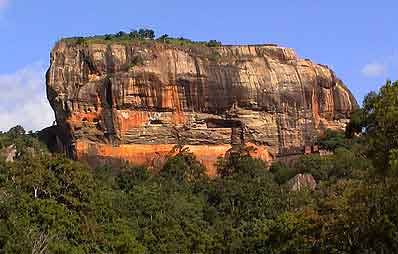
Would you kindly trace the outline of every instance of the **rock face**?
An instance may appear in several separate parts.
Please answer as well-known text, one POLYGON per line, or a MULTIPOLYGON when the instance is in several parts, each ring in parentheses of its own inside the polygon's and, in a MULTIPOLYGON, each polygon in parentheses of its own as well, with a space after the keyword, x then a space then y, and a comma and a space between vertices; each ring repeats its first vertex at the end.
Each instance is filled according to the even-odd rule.
POLYGON ((56 114, 57 128, 63 130, 60 136, 71 154, 92 164, 124 160, 140 164, 150 164, 157 158, 163 157, 177 144, 186 144, 190 149, 209 169, 209 174, 214 174, 213 165, 217 157, 222 155, 234 145, 245 143, 257 148, 257 156, 265 160, 271 160, 276 156, 302 152, 304 146, 312 143, 314 136, 326 128, 342 129, 350 113, 358 105, 351 93, 327 66, 315 64, 309 60, 298 58, 292 49, 271 45, 223 46, 211 48, 199 45, 189 46, 177 46, 153 41, 125 42, 92 41, 84 43, 62 40, 56 44, 51 54, 51 64, 47 74, 47 90, 48 98, 56 114))
POLYGON ((314 178, 311 174, 298 174, 295 176, 287 182, 287 186, 290 191, 298 191, 302 190, 306 188, 312 190, 314 190, 315 189, 317 184, 314 178))

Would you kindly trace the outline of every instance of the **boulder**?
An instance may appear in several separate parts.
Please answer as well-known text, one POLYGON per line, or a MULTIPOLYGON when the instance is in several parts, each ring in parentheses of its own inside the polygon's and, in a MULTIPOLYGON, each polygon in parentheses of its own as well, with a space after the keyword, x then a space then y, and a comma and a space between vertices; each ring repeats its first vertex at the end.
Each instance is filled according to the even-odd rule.
POLYGON ((314 178, 311 174, 298 174, 295 176, 286 183, 287 188, 291 191, 299 191, 305 189, 315 190, 317 184, 314 178))
POLYGON ((17 154, 17 150, 15 145, 13 144, 12 144, 2 150, 1 153, 5 159, 6 162, 14 162, 15 159, 17 154))

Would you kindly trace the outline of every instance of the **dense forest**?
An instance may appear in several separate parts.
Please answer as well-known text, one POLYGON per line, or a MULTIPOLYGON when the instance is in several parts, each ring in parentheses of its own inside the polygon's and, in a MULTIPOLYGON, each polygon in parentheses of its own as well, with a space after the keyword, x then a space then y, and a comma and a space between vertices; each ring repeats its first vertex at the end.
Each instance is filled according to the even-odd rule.
POLYGON ((248 253, 398 253, 398 82, 388 82, 377 92, 372 92, 365 98, 362 108, 353 113, 345 133, 327 131, 318 141, 318 145, 332 152, 324 157, 318 154, 304 155, 290 162, 277 161, 270 166, 261 161, 251 157, 249 147, 238 147, 217 162, 219 177, 208 178, 203 167, 188 150, 180 145, 160 169, 140 167, 126 164, 119 171, 106 166, 90 169, 82 163, 70 160, 63 155, 49 153, 33 133, 26 133, 20 125, 0 135, 0 151, 15 149, 15 156, 11 158, 0 157, 0 253, 248 253), (290 191, 287 182, 298 173, 311 174, 317 182, 316 189, 302 188, 298 191, 290 191))

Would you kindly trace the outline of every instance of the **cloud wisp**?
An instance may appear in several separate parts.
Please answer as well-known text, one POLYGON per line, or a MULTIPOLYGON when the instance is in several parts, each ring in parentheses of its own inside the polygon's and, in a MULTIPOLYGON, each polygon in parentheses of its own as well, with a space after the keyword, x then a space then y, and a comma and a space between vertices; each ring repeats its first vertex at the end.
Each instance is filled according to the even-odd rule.
POLYGON ((376 60, 371 62, 363 66, 361 70, 361 74, 365 77, 391 79, 397 79, 398 77, 398 51, 396 50, 387 55, 376 60))
POLYGON ((385 64, 375 63, 369 63, 371 64, 366 64, 362 69, 361 71, 362 75, 366 76, 367 77, 377 77, 384 76, 387 72, 387 67, 385 64))
POLYGON ((35 63, 10 74, 0 74, 0 88, 2 92, 0 94, 0 130, 5 131, 18 124, 23 126, 27 130, 39 130, 51 124, 54 118, 52 110, 46 98, 44 74, 45 72, 46 66, 39 63, 35 63))

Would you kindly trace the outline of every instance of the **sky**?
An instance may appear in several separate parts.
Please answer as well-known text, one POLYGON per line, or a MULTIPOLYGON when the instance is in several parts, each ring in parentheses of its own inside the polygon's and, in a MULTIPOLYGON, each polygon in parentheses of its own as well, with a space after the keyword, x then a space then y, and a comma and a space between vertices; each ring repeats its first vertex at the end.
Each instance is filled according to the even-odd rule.
POLYGON ((397 25, 398 0, 336 0, 332 1, 320 0, 280 0, 276 1, 256 0, 237 1, 233 0, 203 0, 199 1, 179 0, 147 0, 143 1, 129 0, 0 0, 0 132, 18 124, 22 125, 28 130, 38 130, 52 124, 54 117, 45 95, 45 72, 48 67, 50 50, 57 40, 64 37, 114 33, 143 27, 155 29, 157 35, 166 34, 173 36, 181 36, 195 40, 204 40, 215 39, 227 44, 273 43, 294 48, 300 57, 330 66, 352 91, 360 103, 368 92, 378 89, 387 79, 398 80, 398 38, 397 25))

